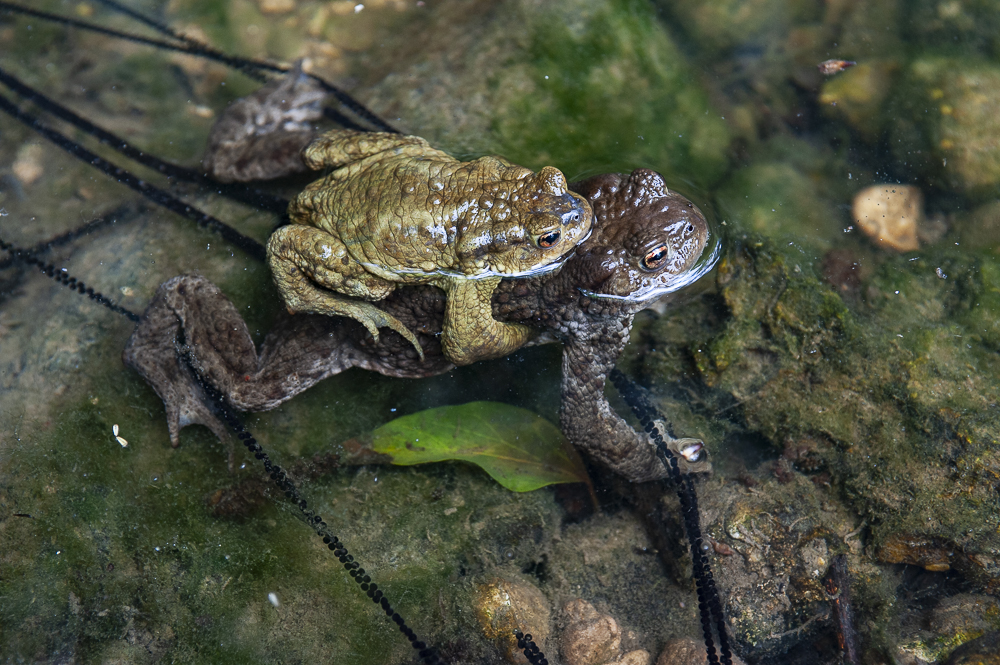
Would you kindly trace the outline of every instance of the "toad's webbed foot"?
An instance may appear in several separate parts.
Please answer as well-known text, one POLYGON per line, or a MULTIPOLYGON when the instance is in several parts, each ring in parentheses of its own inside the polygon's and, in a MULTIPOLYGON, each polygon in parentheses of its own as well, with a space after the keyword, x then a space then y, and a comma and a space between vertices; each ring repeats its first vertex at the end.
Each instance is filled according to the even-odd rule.
POLYGON ((349 338, 350 330, 330 318, 304 316, 280 322, 264 343, 259 357, 245 323, 232 303, 216 286, 200 275, 190 274, 173 278, 161 285, 129 340, 123 355, 123 362, 137 371, 147 380, 164 402, 171 444, 178 447, 180 429, 193 424, 204 424, 224 442, 229 438, 227 428, 215 412, 203 385, 212 386, 230 406, 240 410, 262 411, 271 409, 321 380, 363 362, 375 362, 356 348, 349 338))
POLYGON ((196 276, 183 276, 169 281, 160 287, 129 340, 122 356, 124 364, 134 369, 149 383, 164 402, 171 445, 178 448, 180 430, 188 425, 199 424, 206 426, 221 440, 230 443, 230 469, 233 461, 232 447, 227 428, 210 406, 210 401, 191 367, 181 359, 179 347, 184 336, 181 318, 175 308, 177 290, 186 291, 184 279, 204 279, 196 276))
POLYGON ((316 135, 311 123, 322 117, 322 104, 327 94, 318 82, 302 72, 300 64, 284 76, 274 80, 250 95, 234 102, 227 108, 212 127, 203 163, 205 171, 219 182, 246 182, 272 179, 307 171, 301 152, 316 135))
POLYGON ((368 301, 383 299, 395 290, 395 284, 370 273, 359 263, 351 259, 339 239, 321 230, 303 225, 294 224, 277 229, 268 240, 268 261, 285 305, 290 313, 313 313, 328 316, 342 316, 351 318, 364 325, 377 343, 379 339, 378 328, 390 328, 410 342, 423 361, 424 355, 423 348, 414 333, 399 320, 368 301))
MULTIPOLYGON (((398 319, 370 303, 358 300, 332 292, 323 292, 323 305, 319 308, 304 310, 329 316, 339 315, 351 318, 362 324, 372 336, 376 344, 380 342, 379 328, 388 328, 396 332, 414 346, 422 362, 425 358, 423 348, 415 334, 398 319)), ((289 304, 289 311, 303 311, 289 304)))

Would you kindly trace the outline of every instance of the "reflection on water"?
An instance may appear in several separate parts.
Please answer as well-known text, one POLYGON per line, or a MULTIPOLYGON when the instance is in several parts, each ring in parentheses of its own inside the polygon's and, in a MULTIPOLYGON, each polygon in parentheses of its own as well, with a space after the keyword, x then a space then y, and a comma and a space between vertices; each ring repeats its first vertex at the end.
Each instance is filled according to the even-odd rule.
MULTIPOLYGON (((647 386, 680 435, 705 439, 716 471, 699 485, 703 523, 737 650, 755 662, 839 663, 836 630, 823 582, 834 555, 846 554, 862 651, 871 662, 967 662, 997 628, 1000 540, 998 496, 1000 253, 1000 7, 994 2, 747 0, 556 2, 183 0, 134 6, 227 52, 308 62, 399 128, 463 158, 493 152, 534 168, 553 163, 571 178, 650 167, 706 211, 720 240, 717 268, 675 296, 663 316, 642 312, 619 367, 647 386), (817 66, 831 58, 858 63, 827 76, 817 66)), ((161 401, 119 359, 132 325, 23 267, 3 263, 0 282, 0 651, 9 660, 115 660, 403 662, 410 647, 282 504, 268 500, 249 457, 229 476, 225 448, 199 427, 186 430, 179 449, 169 448, 161 401)), ((571 489, 513 494, 466 466, 328 468, 318 463, 300 469, 302 487, 423 638, 435 642, 448 662, 501 662, 470 609, 491 579, 522 590, 547 655, 573 662, 559 637, 585 600, 622 627, 621 643, 602 660, 644 649, 655 657, 670 640, 701 635, 674 505, 656 489, 626 485, 592 466, 602 510, 593 514, 571 489)), ((0 237, 26 247, 113 212, 108 224, 45 255, 130 310, 142 310, 162 280, 195 269, 223 287, 261 340, 279 306, 265 267, 224 241, 149 204, 9 119, 0 126, 0 237)), ((151 153, 196 166, 212 122, 228 101, 254 90, 256 82, 217 63, 0 12, 0 67, 151 153)), ((269 412, 248 417, 248 427, 284 466, 332 453, 395 416, 439 405, 489 399, 517 404, 558 422, 560 355, 555 347, 539 347, 423 381, 395 380, 352 370, 269 412)), ((276 217, 175 183, 172 190, 259 241, 266 238, 276 217)), ((154 31, 98 3, 52 1, 32 6, 151 37, 154 31)), ((303 183, 286 181, 275 190, 286 197, 303 183)))

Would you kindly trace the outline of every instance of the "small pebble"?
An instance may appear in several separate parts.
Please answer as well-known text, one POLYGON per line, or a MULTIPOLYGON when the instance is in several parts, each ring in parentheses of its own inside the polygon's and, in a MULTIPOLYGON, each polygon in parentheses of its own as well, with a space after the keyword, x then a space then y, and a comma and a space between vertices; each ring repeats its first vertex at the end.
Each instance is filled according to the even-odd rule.
MULTIPOLYGON (((656 661, 656 665, 707 665, 708 661, 704 642, 690 638, 680 638, 669 641, 656 661)), ((732 662, 736 665, 745 665, 743 661, 733 653, 732 662)))
POLYGON ((263 14, 271 14, 288 13, 295 9, 295 0, 258 0, 258 7, 263 14))
POLYGON ((37 144, 29 144, 24 146, 18 151, 16 159, 11 168, 15 176, 22 185, 29 186, 38 180, 44 174, 44 169, 41 162, 42 158, 42 147, 37 144))
POLYGON ((621 651, 621 629, 613 617, 605 614, 599 614, 591 604, 580 598, 566 604, 564 611, 571 621, 560 637, 560 651, 565 665, 604 665, 617 661, 621 651))
POLYGON ((863 189, 855 195, 852 207, 852 218, 869 238, 882 247, 900 252, 912 251, 919 248, 918 228, 923 218, 923 196, 918 188, 909 185, 887 184, 873 186, 863 189))

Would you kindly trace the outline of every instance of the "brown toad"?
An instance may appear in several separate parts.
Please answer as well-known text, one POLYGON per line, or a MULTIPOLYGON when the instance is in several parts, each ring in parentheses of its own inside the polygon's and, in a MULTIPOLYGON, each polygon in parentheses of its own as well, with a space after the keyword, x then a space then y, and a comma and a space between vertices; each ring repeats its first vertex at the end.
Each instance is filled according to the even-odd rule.
POLYGON ((536 332, 525 325, 495 321, 490 310, 490 297, 502 278, 526 276, 554 268, 589 233, 593 216, 587 200, 569 191, 564 175, 552 166, 535 173, 493 155, 465 163, 431 147, 423 138, 394 134, 333 130, 313 140, 303 152, 303 161, 311 170, 335 169, 306 188, 288 207, 292 224, 278 229, 267 242, 268 261, 288 311, 347 316, 361 322, 377 340, 379 327, 389 327, 409 340, 421 355, 423 351, 414 334, 395 317, 370 302, 385 299, 400 285, 430 284, 444 290, 448 298, 440 337, 443 352, 456 366, 508 354, 528 342, 536 332))
MULTIPOLYGON (((660 175, 642 168, 629 175, 611 174, 597 176, 571 186, 590 201, 596 214, 592 235, 575 249, 560 270, 531 278, 502 280, 492 295, 492 317, 526 326, 541 335, 534 341, 563 343, 561 424, 569 441, 632 482, 665 477, 668 471, 658 461, 648 436, 635 430, 613 410, 604 394, 605 378, 626 345, 635 313, 663 295, 694 281, 712 266, 713 258, 698 262, 708 241, 708 225, 699 210, 683 196, 668 191, 660 175)), ((440 336, 447 310, 445 294, 430 286, 402 288, 377 304, 416 333, 426 359, 422 361, 406 339, 392 332, 375 341, 360 324, 343 318, 305 315, 282 318, 263 342, 259 354, 237 309, 215 286, 199 275, 183 275, 162 284, 123 353, 124 363, 140 372, 164 400, 171 441, 176 447, 180 428, 190 424, 204 424, 223 439, 227 430, 208 404, 200 382, 214 387, 232 407, 256 412, 271 409, 323 379, 355 366, 395 377, 420 378, 447 372, 455 366, 443 353, 440 336)), ((705 458, 684 460, 684 452, 698 449, 701 442, 665 437, 686 471, 706 471, 711 467, 705 458)))

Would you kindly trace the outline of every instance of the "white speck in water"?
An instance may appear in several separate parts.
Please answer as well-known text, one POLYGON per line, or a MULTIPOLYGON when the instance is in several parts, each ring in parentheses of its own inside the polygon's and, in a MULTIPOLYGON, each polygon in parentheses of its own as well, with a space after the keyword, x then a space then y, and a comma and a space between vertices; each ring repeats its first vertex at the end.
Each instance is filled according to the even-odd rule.
POLYGON ((115 437, 118 443, 124 448, 128 446, 128 441, 124 439, 124 438, 120 436, 115 437))
POLYGON ((160 547, 159 546, 155 546, 157 547, 154 547, 154 551, 158 552, 160 551, 160 547))
POLYGON ((275 607, 281 607, 277 596, 274 592, 270 592, 267 597, 270 603, 275 607))
POLYGON ((550 78, 548 77, 550 76, 546 75, 543 77, 547 80, 550 78))
POLYGON ((853 179, 852 178, 852 174, 850 172, 848 175, 849 180, 853 179))
POLYGON ((119 428, 118 424, 113 424, 112 430, 113 436, 118 436, 119 432, 119 428))
POLYGON ((56 551, 56 555, 60 555, 62 551, 58 550, 56 551))
POLYGON ((390 411, 394 413, 398 410, 395 408, 391 408, 390 411))
POLYGON ((210 250, 210 243, 207 243, 206 248, 206 250, 210 250))
POLYGON ((944 273, 940 267, 937 267, 935 272, 938 277, 942 279, 947 279, 947 275, 944 273))
POLYGON ((358 4, 354 6, 354 11, 356 14, 361 12, 364 8, 364 4, 358 4))
POLYGON ((897 290, 893 292, 897 295, 899 295, 900 292, 897 290))

